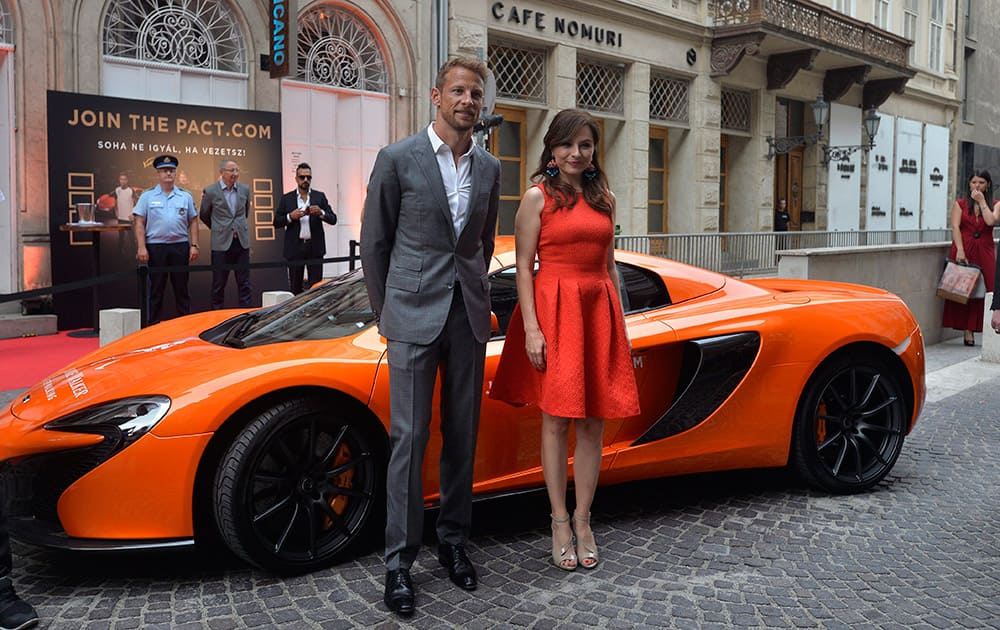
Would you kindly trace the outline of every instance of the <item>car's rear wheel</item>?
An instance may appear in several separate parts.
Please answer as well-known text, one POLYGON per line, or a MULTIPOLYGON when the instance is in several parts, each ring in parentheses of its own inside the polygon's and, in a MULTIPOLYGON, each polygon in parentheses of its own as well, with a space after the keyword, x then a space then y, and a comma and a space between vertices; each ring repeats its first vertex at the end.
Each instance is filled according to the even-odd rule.
POLYGON ((820 366, 807 385, 798 408, 792 442, 793 460, 799 473, 810 485, 823 490, 838 493, 851 493, 867 490, 883 479, 894 466, 903 445, 907 419, 904 391, 896 376, 883 360, 867 355, 855 356, 843 355, 820 366))
POLYGON ((305 398, 278 403, 257 416, 238 434, 221 459, 216 474, 213 505, 217 527, 223 540, 236 555, 259 567, 279 573, 307 572, 328 566, 366 536, 366 526, 383 504, 385 462, 377 441, 361 420, 346 418, 318 400, 305 398))

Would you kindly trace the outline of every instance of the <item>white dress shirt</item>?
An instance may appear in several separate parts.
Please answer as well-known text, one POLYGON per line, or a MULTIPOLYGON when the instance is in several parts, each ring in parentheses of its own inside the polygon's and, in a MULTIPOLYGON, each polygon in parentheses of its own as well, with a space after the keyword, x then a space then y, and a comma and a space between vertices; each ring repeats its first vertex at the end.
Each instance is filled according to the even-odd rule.
POLYGON ((299 192, 296 196, 298 209, 306 213, 299 219, 300 229, 299 238, 306 241, 311 239, 311 223, 308 212, 308 207, 310 206, 308 197, 304 200, 299 192))
POLYGON ((451 148, 435 134, 432 124, 427 127, 427 132, 438 163, 452 217, 456 238, 460 233, 467 216, 472 183, 471 176, 471 158, 474 148, 474 143, 470 143, 469 150, 460 157, 456 166, 451 148))

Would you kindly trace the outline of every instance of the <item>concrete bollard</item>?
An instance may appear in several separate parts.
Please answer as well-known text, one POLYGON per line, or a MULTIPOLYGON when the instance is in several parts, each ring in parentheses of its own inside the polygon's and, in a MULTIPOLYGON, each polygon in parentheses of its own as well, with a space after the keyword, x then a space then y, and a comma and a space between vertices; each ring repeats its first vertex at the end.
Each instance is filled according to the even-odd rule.
POLYGON ((267 307, 275 305, 285 301, 293 297, 293 293, 286 291, 266 291, 262 293, 262 307, 267 307))
POLYGON ((124 308, 100 309, 99 316, 99 345, 102 347, 114 341, 139 330, 141 321, 141 314, 139 309, 124 308))
POLYGON ((993 313, 991 309, 992 299, 993 293, 987 293, 985 297, 982 342, 982 347, 981 360, 985 362, 1000 363, 1000 334, 997 334, 990 326, 993 313))

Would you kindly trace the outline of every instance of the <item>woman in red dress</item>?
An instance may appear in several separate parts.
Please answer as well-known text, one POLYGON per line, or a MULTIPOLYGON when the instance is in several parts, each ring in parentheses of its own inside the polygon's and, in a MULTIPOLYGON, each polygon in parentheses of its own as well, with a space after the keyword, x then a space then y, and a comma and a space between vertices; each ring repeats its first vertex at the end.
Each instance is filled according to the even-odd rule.
MULTIPOLYGON (((1000 220, 1000 202, 994 201, 992 192, 993 187, 990 173, 986 170, 974 171, 969 180, 969 191, 966 198, 960 198, 953 205, 951 211, 951 226, 953 241, 948 257, 959 262, 967 262, 975 264, 981 268, 987 293, 993 291, 996 260, 992 227, 1000 220)), ((984 298, 969 299, 967 304, 945 300, 942 326, 964 331, 964 343, 968 346, 975 345, 975 333, 983 330, 984 298)))
POLYGON ((551 507, 553 564, 562 569, 593 568, 600 562, 590 522, 590 511, 598 479, 602 455, 604 418, 628 417, 639 413, 638 395, 619 293, 619 280, 613 257, 614 199, 597 159, 598 126, 590 115, 580 110, 563 110, 555 116, 545 136, 540 165, 532 177, 537 184, 525 192, 515 218, 516 278, 519 301, 508 327, 505 344, 490 396, 514 404, 536 403, 542 411, 541 462, 551 507), (573 465, 576 504, 571 520, 567 506, 568 438, 570 425, 575 427, 576 443, 573 465), (536 254, 539 270, 534 273, 536 254))

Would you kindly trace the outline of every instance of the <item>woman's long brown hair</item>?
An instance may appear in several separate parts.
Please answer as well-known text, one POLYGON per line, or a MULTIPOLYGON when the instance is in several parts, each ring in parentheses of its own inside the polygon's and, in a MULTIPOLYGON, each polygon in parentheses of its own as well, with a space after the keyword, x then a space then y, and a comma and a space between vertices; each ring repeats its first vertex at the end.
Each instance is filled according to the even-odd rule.
MULTIPOLYGON (((980 177, 986 181, 986 186, 983 191, 984 201, 988 209, 992 211, 994 203, 993 192, 993 186, 991 174, 988 170, 982 169, 980 170, 973 170, 968 179, 969 184, 974 177, 980 177)), ((967 201, 967 211, 970 216, 975 216, 976 204, 971 195, 971 190, 968 186, 965 194, 967 201)))
POLYGON ((590 180, 583 176, 583 197, 591 207, 609 216, 613 215, 613 203, 606 176, 598 161, 596 148, 599 140, 599 129, 597 123, 589 113, 576 109, 567 109, 559 112, 551 122, 543 140, 545 148, 542 153, 537 170, 531 176, 532 181, 542 183, 546 195, 554 200, 555 204, 552 210, 568 209, 573 207, 577 198, 577 192, 570 184, 561 181, 556 177, 549 177, 546 173, 548 163, 552 158, 552 147, 571 141, 583 126, 588 126, 593 134, 595 150, 592 159, 592 164, 597 170, 597 176, 590 180))

